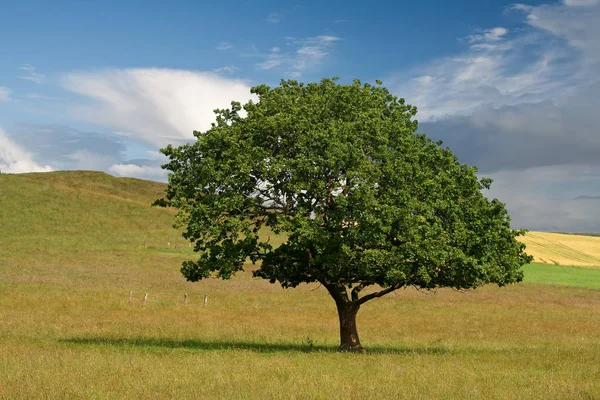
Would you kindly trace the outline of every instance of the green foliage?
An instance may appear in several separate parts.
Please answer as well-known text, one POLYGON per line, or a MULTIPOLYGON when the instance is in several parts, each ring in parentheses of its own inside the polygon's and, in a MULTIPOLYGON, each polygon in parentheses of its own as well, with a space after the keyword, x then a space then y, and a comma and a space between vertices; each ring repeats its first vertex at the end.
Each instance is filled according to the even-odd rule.
POLYGON ((496 199, 489 201, 480 191, 490 188, 491 180, 476 178, 476 168, 459 163, 450 150, 417 132, 416 109, 380 85, 361 84, 339 85, 336 78, 306 85, 290 79, 273 88, 263 85, 251 89, 259 100, 243 105, 232 101, 231 109, 216 110, 216 122, 207 132, 194 132, 197 142, 175 148, 170 145, 161 151, 171 160, 163 167, 171 171, 166 198, 158 200, 154 204, 179 208, 177 223, 185 229, 184 237, 194 242, 199 259, 183 263, 182 272, 188 280, 195 281, 212 276, 228 279, 243 268, 245 259, 262 262, 254 274, 288 288, 313 281, 338 288, 352 288, 352 300, 362 302, 378 296, 373 294, 358 299, 359 292, 367 286, 378 285, 386 289, 380 295, 405 286, 433 289, 439 287, 474 288, 487 283, 506 284, 522 280, 521 266, 531 259, 524 252, 524 246, 514 238, 524 232, 511 230, 509 216, 503 204, 496 199), (285 233, 287 240, 277 248, 258 234, 264 225, 276 233, 285 233))

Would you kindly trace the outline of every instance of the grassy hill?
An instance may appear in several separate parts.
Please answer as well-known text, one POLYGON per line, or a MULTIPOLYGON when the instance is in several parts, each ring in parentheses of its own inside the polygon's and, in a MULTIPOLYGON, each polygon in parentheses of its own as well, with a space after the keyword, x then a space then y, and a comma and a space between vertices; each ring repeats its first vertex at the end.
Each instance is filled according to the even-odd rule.
POLYGON ((103 173, 79 171, 0 176, 0 398, 276 398, 529 398, 600 398, 597 361, 600 356, 600 298, 597 290, 546 284, 558 275, 568 272, 561 282, 577 279, 584 287, 600 270, 539 265, 527 266, 526 278, 539 284, 520 284, 502 288, 487 286, 474 291, 440 290, 426 294, 409 288, 369 303, 358 313, 358 327, 367 355, 337 354, 338 326, 335 306, 323 288, 313 284, 288 291, 244 272, 229 282, 210 280, 197 283, 185 282, 179 271, 180 262, 192 255, 190 247, 171 226, 173 212, 148 205, 163 194, 164 184, 109 176, 103 173), (203 306, 205 293, 210 301, 203 306), (187 292, 189 303, 182 302, 187 292))
POLYGON ((0 174, 0 216, 2 233, 15 248, 33 250, 42 246, 45 251, 77 252, 105 246, 126 248, 143 246, 145 241, 165 243, 169 240, 179 240, 177 232, 164 229, 172 224, 172 213, 167 210, 150 207, 150 202, 163 195, 166 186, 160 183, 127 178, 117 178, 101 172, 85 171, 63 171, 51 173, 37 173, 17 175, 0 174))
MULTIPOLYGON (((91 271, 127 277, 133 281, 138 280, 140 272, 168 264, 172 265, 175 258, 183 259, 185 253, 190 254, 191 250, 176 229, 170 229, 173 219, 173 211, 150 207, 150 202, 163 195, 166 186, 160 183, 127 178, 117 178, 101 172, 85 171, 61 171, 61 172, 12 175, 0 174, 0 234, 1 240, 0 263, 3 267, 3 274, 27 272, 27 281, 31 283, 48 278, 58 282, 62 279, 79 279, 90 275, 91 271)), ((0 281, 1 286, 7 281, 0 281)))

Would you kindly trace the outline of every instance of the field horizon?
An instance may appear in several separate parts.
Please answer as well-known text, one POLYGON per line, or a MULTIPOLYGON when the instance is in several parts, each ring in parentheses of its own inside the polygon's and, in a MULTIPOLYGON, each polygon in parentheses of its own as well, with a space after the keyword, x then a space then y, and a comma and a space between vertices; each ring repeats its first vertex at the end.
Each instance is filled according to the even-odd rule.
POLYGON ((188 244, 173 227, 173 210, 149 207, 151 201, 163 195, 164 184, 87 171, 66 171, 40 174, 0 175, 0 355, 1 359, 0 398, 109 398, 138 397, 171 398, 370 398, 375 394, 384 398, 600 398, 600 295, 600 269, 538 264, 525 266, 525 282, 501 288, 490 285, 471 291, 457 292, 446 288, 429 293, 407 288, 366 304, 358 314, 358 328, 366 355, 337 354, 338 328, 335 306, 323 288, 313 284, 287 290, 251 276, 251 267, 228 282, 212 279, 196 283, 186 282, 179 272, 180 262, 194 255, 188 244))

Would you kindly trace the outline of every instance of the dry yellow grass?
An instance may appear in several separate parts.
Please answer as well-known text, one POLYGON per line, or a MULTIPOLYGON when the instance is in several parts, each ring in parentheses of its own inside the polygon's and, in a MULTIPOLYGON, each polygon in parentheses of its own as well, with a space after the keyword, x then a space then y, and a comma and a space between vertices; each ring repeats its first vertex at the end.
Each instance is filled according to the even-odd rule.
MULTIPOLYGON (((104 174, 73 172, 0 177, 0 399, 148 399, 397 399, 600 399, 600 291, 550 284, 547 275, 536 280, 543 285, 523 283, 502 288, 487 286, 474 291, 456 292, 448 289, 424 293, 409 288, 365 304, 358 315, 359 330, 367 355, 337 354, 338 322, 334 304, 324 288, 314 284, 288 290, 253 277, 248 270, 228 282, 211 279, 197 283, 186 282, 179 271, 181 261, 194 255, 176 230, 170 228, 173 211, 148 207, 151 200, 161 195, 164 185, 141 181, 117 179, 104 174), (189 304, 183 304, 184 292, 189 295, 189 304), (207 306, 203 304, 204 294, 210 297, 207 306), (144 293, 149 293, 148 302, 142 303, 144 293)), ((578 269, 590 276, 599 271, 578 269)), ((535 274, 526 270, 526 279, 535 274)))
POLYGON ((534 257, 536 262, 548 264, 567 265, 600 268, 600 237, 585 236, 542 232, 528 232, 525 236, 520 238, 527 246, 526 252, 534 257))

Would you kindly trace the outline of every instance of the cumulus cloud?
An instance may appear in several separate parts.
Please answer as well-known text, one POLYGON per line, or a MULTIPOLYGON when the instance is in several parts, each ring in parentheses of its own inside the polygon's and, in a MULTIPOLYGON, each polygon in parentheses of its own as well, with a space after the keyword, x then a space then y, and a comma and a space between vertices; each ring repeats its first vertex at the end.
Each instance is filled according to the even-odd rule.
POLYGON ((3 173, 15 173, 38 172, 48 172, 54 170, 48 165, 43 166, 34 161, 33 155, 16 144, 4 131, 0 130, 0 171, 3 173))
POLYGON ((143 179, 157 180, 158 181, 165 180, 167 175, 167 171, 158 166, 150 166, 134 164, 116 164, 111 166, 108 170, 111 174, 118 176, 133 177, 143 179))
POLYGON ((9 88, 0 86, 0 101, 11 101, 11 91, 9 88))
POLYGON ((306 71, 314 69, 317 65, 322 64, 331 52, 335 45, 341 38, 331 35, 321 35, 319 36, 301 39, 290 37, 285 37, 286 46, 292 50, 284 51, 278 47, 274 47, 267 53, 259 56, 265 60, 255 65, 262 70, 269 70, 277 68, 285 69, 290 77, 296 78, 302 75, 306 71))
POLYGON ((63 82, 65 88, 90 100, 84 105, 72 104, 72 111, 78 118, 112 130, 119 135, 143 141, 157 147, 162 147, 168 144, 179 144, 193 139, 193 131, 207 130, 215 119, 213 110, 217 108, 228 108, 232 100, 245 102, 251 98, 249 85, 244 81, 225 78, 215 73, 165 69, 113 69, 104 71, 81 73, 70 73, 64 77, 63 82))
POLYGON ((144 148, 132 142, 127 142, 122 138, 111 133, 86 132, 66 126, 54 125, 27 124, 17 126, 12 132, 12 136, 4 135, 0 137, 0 166, 3 172, 26 172, 52 170, 50 167, 40 167, 47 163, 60 170, 99 170, 108 172, 118 176, 129 176, 160 181, 165 181, 167 173, 161 169, 161 165, 165 163, 167 159, 163 154, 155 150, 147 150, 141 153, 144 148), (128 150, 126 144, 131 145, 137 148, 137 154, 144 154, 149 158, 128 159, 124 157, 128 150))

